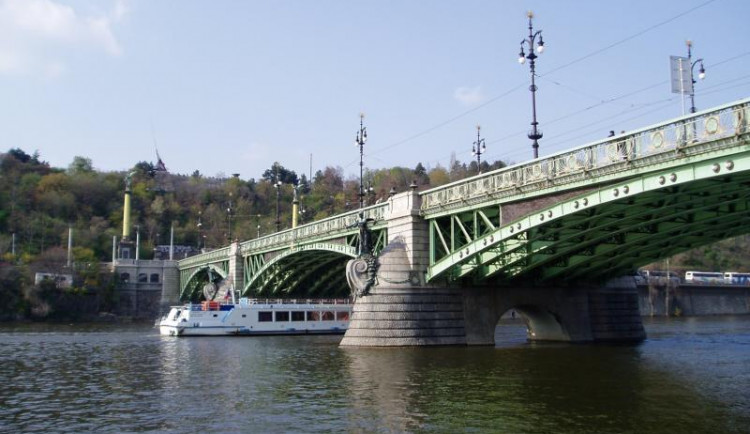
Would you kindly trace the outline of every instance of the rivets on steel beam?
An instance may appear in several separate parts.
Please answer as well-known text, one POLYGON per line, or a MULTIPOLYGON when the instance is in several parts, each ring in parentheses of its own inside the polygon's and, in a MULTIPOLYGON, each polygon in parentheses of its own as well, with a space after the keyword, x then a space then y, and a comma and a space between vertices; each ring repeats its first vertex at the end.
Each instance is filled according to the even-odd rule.
POLYGON ((483 241, 483 245, 485 246, 487 245, 487 241, 486 237, 483 241))
POLYGON ((461 251, 459 251, 459 258, 462 258, 463 256, 463 252, 461 251))
POLYGON ((578 207, 580 206, 578 201, 576 201, 578 200, 574 201, 574 208, 576 209, 580 208, 578 207))
POLYGON ((718 173, 720 170, 720 165, 718 163, 714 163, 712 166, 712 168, 713 172, 718 173))
POLYGON ((663 185, 666 181, 665 177, 664 176, 660 176, 658 179, 659 184, 663 185))
POLYGON ((519 231, 522 227, 521 223, 517 223, 517 228, 519 231))
POLYGON ((468 256, 470 252, 468 248, 466 250, 466 256, 468 256))
POLYGON ((539 215, 539 217, 540 221, 544 221, 545 216, 544 215, 543 213, 539 215))
POLYGON ((734 167, 734 162, 731 160, 730 160, 725 163, 726 170, 732 170, 734 167))
POLYGON ((583 200, 583 205, 586 206, 588 205, 588 200, 589 199, 585 198, 583 200))
POLYGON ((623 187, 623 190, 624 194, 628 194, 629 192, 629 188, 627 185, 623 187))
POLYGON ((511 233, 515 232, 514 231, 514 227, 512 226, 509 228, 511 233))
POLYGON ((553 214, 553 213, 550 209, 548 212, 548 217, 551 218, 552 218, 553 214))
POLYGON ((677 179, 677 175, 675 173, 671 173, 673 174, 670 174, 669 178, 671 182, 675 182, 677 179))
POLYGON ((494 242, 494 235, 491 235, 490 240, 490 242, 494 242))
POLYGON ((619 189, 615 188, 613 191, 613 195, 616 197, 620 196, 619 195, 619 189))

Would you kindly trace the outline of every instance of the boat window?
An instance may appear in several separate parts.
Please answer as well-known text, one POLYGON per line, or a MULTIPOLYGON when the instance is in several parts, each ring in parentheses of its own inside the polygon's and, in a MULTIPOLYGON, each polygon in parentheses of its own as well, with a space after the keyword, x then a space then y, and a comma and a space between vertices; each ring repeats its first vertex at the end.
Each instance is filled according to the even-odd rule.
POLYGON ((334 313, 329 311, 327 311, 322 313, 322 320, 325 321, 333 321, 334 319, 334 313))
POLYGON ((291 320, 294 321, 304 321, 305 319, 305 312, 301 311, 295 311, 291 312, 291 320))
POLYGON ((275 312, 275 321, 278 322, 284 322, 289 321, 289 312, 287 311, 279 311, 275 312))
POLYGON ((337 312, 336 315, 336 319, 339 321, 348 321, 349 319, 349 312, 343 311, 345 312, 337 312))
POLYGON ((320 319, 320 313, 316 311, 307 311, 306 313, 307 321, 319 321, 320 319))
POLYGON ((130 278, 130 274, 128 273, 121 273, 120 276, 120 280, 125 283, 128 283, 130 278))
POLYGON ((150 282, 153 283, 159 283, 159 274, 155 273, 151 273, 153 274, 150 274, 150 282))
POLYGON ((139 283, 143 283, 147 282, 147 274, 145 273, 139 273, 138 276, 138 281, 139 283))
POLYGON ((271 322, 272 320, 272 312, 270 311, 260 311, 262 312, 258 312, 258 321, 261 322, 271 322))
POLYGON ((246 316, 246 314, 242 314, 242 318, 245 318, 246 316))

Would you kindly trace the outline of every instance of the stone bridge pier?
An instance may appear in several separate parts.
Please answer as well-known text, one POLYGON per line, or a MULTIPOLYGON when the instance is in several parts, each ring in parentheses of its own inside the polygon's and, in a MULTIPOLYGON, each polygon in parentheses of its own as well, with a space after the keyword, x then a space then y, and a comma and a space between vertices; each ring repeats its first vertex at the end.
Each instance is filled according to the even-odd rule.
POLYGON ((493 345, 495 328, 502 315, 512 309, 519 313, 526 322, 529 340, 538 341, 595 342, 637 342, 646 338, 640 314, 637 289, 632 278, 624 277, 610 282, 602 288, 555 288, 551 287, 509 288, 467 288, 462 291, 466 340, 468 345, 493 345))
POLYGON ((392 197, 388 223, 389 243, 379 256, 379 265, 376 282, 368 294, 357 298, 349 328, 341 342, 341 346, 418 346, 441 345, 494 345, 495 328, 502 315, 512 309, 521 314, 527 323, 530 340, 584 342, 606 341, 637 342, 646 338, 639 311, 637 289, 632 278, 615 279, 602 287, 561 288, 547 287, 476 287, 464 288, 426 284, 424 280, 428 264, 429 241, 426 222, 419 216, 419 196, 413 191, 392 197))

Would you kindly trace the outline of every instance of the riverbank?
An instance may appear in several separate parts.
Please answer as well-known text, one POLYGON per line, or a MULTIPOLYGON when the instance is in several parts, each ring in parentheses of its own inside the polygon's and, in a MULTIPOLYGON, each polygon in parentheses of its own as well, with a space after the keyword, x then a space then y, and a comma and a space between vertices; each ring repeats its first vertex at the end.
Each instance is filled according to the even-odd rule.
POLYGON ((719 286, 697 285, 687 285, 683 284, 672 288, 665 285, 638 285, 640 311, 642 316, 680 316, 691 317, 725 315, 750 315, 750 287, 723 285, 719 286))

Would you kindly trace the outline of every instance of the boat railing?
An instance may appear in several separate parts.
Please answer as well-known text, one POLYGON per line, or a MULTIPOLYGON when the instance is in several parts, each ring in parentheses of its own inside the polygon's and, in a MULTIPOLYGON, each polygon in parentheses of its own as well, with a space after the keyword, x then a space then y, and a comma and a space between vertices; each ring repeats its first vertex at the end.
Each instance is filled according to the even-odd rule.
POLYGON ((296 304, 297 305, 347 305, 351 304, 351 300, 347 298, 328 298, 306 299, 294 299, 278 298, 274 299, 268 298, 264 299, 256 298, 251 298, 249 299, 241 299, 239 304, 253 304, 276 305, 296 304))

